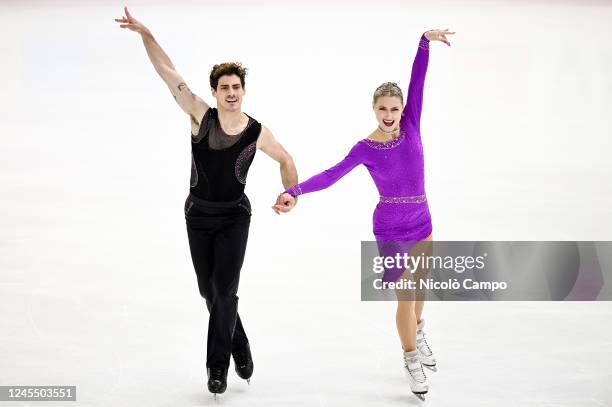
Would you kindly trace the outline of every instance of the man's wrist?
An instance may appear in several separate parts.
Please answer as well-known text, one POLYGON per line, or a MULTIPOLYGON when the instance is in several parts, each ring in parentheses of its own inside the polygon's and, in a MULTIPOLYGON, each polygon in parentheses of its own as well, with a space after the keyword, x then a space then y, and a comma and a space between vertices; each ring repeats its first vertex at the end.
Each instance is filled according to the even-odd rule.
POLYGON ((141 36, 143 39, 154 40, 154 38, 151 32, 146 28, 145 27, 141 33, 141 36))

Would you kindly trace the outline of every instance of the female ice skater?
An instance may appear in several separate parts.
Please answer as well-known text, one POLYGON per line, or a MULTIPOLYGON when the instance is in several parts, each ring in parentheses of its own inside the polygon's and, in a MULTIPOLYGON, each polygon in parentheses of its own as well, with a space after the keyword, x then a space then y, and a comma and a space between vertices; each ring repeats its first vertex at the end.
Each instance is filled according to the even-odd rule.
POLYGON ((237 293, 240 273, 246 248, 252 208, 244 192, 248 170, 258 148, 280 163, 281 182, 285 188, 297 182, 297 173, 291 157, 275 139, 267 128, 240 110, 245 90, 246 69, 236 63, 225 63, 214 66, 209 77, 212 94, 217 103, 217 108, 209 107, 202 99, 191 92, 166 54, 145 26, 131 16, 126 7, 124 17, 116 20, 122 28, 127 28, 140 34, 149 57, 155 69, 167 85, 179 106, 189 115, 191 123, 191 173, 190 192, 186 200, 184 211, 192 260, 200 293, 210 313, 208 332, 206 365, 209 391, 215 394, 226 391, 227 374, 231 353, 237 374, 248 381, 253 373, 253 363, 248 339, 237 311, 238 301, 237 293))
MULTIPOLYGON (((366 138, 357 142, 343 160, 331 168, 287 189, 279 195, 273 208, 277 213, 293 206, 297 196, 329 187, 359 164, 364 164, 370 173, 380 194, 380 200, 374 212, 373 230, 381 252, 394 247, 393 242, 415 242, 432 240, 432 223, 424 188, 424 163, 420 132, 420 121, 424 84, 428 63, 430 41, 440 41, 450 46, 446 36, 454 33, 447 30, 429 30, 421 36, 413 68, 405 106, 402 91, 395 83, 384 83, 375 90, 373 98, 373 108, 379 127, 366 138), (385 243, 391 243, 387 248, 385 243)), ((405 366, 409 374, 412 392, 423 400, 428 390, 427 380, 422 365, 435 369, 436 361, 425 339, 423 312, 423 301, 414 300, 406 301, 398 299, 396 323, 403 350, 405 366)), ((396 281, 404 271, 388 270, 384 275, 384 281, 396 281)))

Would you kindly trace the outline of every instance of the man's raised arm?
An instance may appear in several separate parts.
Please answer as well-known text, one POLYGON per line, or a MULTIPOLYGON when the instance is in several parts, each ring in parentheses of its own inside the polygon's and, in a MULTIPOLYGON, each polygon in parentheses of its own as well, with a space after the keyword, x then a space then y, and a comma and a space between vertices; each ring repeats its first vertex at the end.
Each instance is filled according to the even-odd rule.
POLYGON ((121 23, 120 28, 127 28, 140 34, 144 45, 150 60, 157 72, 164 81, 177 102, 184 112, 190 116, 193 123, 199 125, 199 122, 209 107, 202 99, 191 91, 182 77, 176 70, 170 59, 157 42, 149 30, 139 21, 134 18, 125 7, 125 16, 114 21, 121 23))

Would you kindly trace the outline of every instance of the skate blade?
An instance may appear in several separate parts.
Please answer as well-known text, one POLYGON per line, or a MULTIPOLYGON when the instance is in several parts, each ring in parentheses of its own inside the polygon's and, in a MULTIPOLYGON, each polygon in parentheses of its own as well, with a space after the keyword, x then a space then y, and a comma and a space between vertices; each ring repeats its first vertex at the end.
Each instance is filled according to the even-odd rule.
POLYGON ((427 365, 423 364, 424 367, 434 372, 438 372, 437 365, 427 365))
POLYGON ((248 379, 246 379, 248 385, 250 386, 250 378, 248 379))
POLYGON ((425 394, 427 393, 413 393, 414 395, 422 401, 425 401, 425 394))

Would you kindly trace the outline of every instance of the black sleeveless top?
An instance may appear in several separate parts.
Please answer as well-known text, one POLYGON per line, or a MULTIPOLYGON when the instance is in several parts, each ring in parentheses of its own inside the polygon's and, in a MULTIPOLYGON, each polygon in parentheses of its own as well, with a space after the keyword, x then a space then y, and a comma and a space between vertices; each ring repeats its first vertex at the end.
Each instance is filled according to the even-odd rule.
POLYGON ((222 130, 218 117, 218 112, 216 108, 210 107, 202 118, 197 136, 191 135, 192 153, 190 191, 195 197, 209 201, 233 201, 241 198, 244 192, 248 170, 253 160, 256 150, 256 143, 262 128, 261 124, 249 116, 249 122, 243 131, 236 135, 228 135, 222 130))

